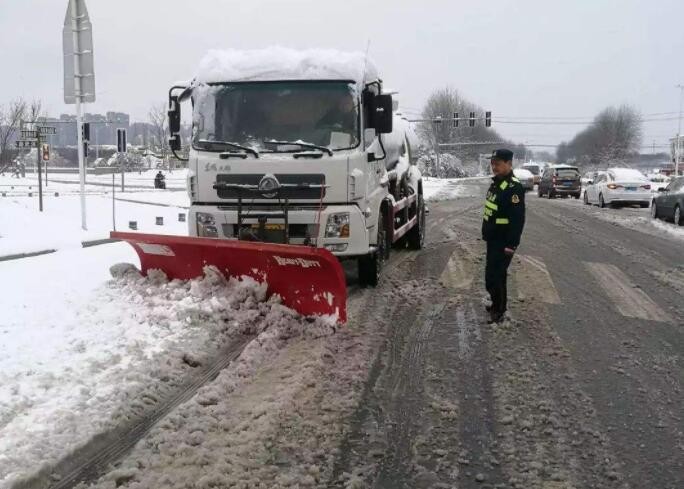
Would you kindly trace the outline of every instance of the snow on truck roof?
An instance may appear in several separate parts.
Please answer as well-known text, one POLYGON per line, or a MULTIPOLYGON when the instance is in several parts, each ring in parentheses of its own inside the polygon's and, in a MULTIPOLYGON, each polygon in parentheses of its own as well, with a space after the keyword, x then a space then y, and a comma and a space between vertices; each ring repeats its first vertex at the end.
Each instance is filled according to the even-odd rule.
POLYGON ((321 49, 299 50, 281 47, 272 47, 267 49, 251 50, 210 50, 201 61, 195 79, 195 83, 208 83, 250 81, 307 80, 350 80, 362 85, 379 79, 375 65, 362 52, 345 52, 321 49))

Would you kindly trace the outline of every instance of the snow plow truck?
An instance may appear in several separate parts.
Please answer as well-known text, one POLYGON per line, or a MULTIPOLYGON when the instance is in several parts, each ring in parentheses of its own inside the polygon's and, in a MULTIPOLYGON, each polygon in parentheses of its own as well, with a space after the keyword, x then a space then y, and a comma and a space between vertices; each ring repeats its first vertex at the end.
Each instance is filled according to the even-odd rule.
POLYGON ((188 190, 191 204, 188 215, 188 237, 117 233, 111 235, 129 242, 137 250, 143 270, 160 269, 171 278, 187 279, 202 275, 205 266, 214 265, 229 276, 249 276, 268 283, 269 292, 281 295, 283 303, 305 315, 336 315, 341 322, 346 321, 346 279, 340 260, 357 260, 360 285, 375 287, 392 248, 422 248, 425 234, 425 210, 421 176, 412 154, 417 141, 407 121, 396 114, 397 103, 384 87, 375 67, 363 54, 319 50, 299 51, 277 48, 257 51, 209 51, 192 82, 175 85, 169 91, 169 143, 174 155, 181 150, 181 103, 191 101, 192 129, 188 160, 188 190))

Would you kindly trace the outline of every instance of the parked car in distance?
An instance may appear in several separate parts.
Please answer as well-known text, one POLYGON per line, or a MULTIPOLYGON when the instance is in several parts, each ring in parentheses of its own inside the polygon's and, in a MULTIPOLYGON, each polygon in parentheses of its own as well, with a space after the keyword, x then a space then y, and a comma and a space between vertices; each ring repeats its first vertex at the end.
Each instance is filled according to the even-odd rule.
POLYGON ((582 176, 581 181, 583 188, 586 188, 586 186, 592 184, 597 177, 597 176, 606 172, 603 171, 588 171, 582 176))
POLYGON ((581 194, 581 180, 580 173, 577 167, 566 165, 553 165, 545 168, 538 186, 538 197, 546 196, 550 199, 558 196, 565 197, 569 195, 579 199, 581 194))
POLYGON ((542 171, 542 167, 539 164, 535 163, 523 163, 522 168, 531 172, 534 178, 533 184, 538 184, 540 180, 542 171))
POLYGON ((584 203, 588 205, 596 204, 601 207, 623 205, 633 205, 637 204, 643 207, 648 207, 652 198, 651 189, 651 183, 640 171, 628 168, 610 168, 604 173, 597 176, 593 183, 586 187, 584 197, 584 203))
POLYGON ((534 190, 534 177, 533 173, 525 168, 514 168, 514 174, 519 180, 525 190, 534 190))
POLYGON ((651 188, 652 192, 658 192, 662 187, 662 189, 666 188, 670 181, 672 177, 661 173, 654 173, 646 175, 651 184, 651 188))
POLYGON ((655 219, 672 219, 676 225, 684 225, 683 214, 684 216, 684 177, 677 177, 672 179, 666 188, 660 190, 651 203, 651 216, 655 219))

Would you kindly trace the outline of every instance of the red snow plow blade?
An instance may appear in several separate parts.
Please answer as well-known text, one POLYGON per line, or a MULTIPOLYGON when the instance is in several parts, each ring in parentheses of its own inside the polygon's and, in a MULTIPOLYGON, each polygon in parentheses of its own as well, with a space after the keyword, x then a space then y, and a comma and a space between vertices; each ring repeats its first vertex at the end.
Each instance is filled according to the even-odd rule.
POLYGON ((203 275, 203 268, 209 265, 214 266, 227 276, 234 277, 248 276, 260 282, 268 282, 268 295, 279 294, 283 304, 306 316, 321 315, 337 315, 339 322, 346 322, 346 283, 343 270, 337 258, 327 250, 303 246, 192 237, 116 232, 110 232, 111 238, 123 240, 131 244, 139 256, 143 274, 152 269, 160 269, 171 279, 192 279, 203 275))

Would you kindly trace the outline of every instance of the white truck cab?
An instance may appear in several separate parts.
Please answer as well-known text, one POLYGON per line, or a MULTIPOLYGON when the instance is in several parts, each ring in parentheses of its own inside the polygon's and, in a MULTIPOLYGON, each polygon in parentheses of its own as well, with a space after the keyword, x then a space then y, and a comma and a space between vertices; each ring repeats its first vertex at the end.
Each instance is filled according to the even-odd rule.
POLYGON ((391 246, 398 243, 420 249, 423 243, 425 222, 421 175, 411 156, 413 139, 408 122, 396 116, 391 95, 383 93, 383 85, 374 66, 362 54, 274 49, 258 51, 212 51, 203 59, 197 76, 189 85, 173 87, 169 93, 170 146, 174 152, 180 149, 180 101, 192 101, 192 138, 188 161, 188 190, 190 195, 189 234, 194 236, 324 247, 341 258, 358 258, 360 282, 375 286, 382 263, 388 258, 391 246))

